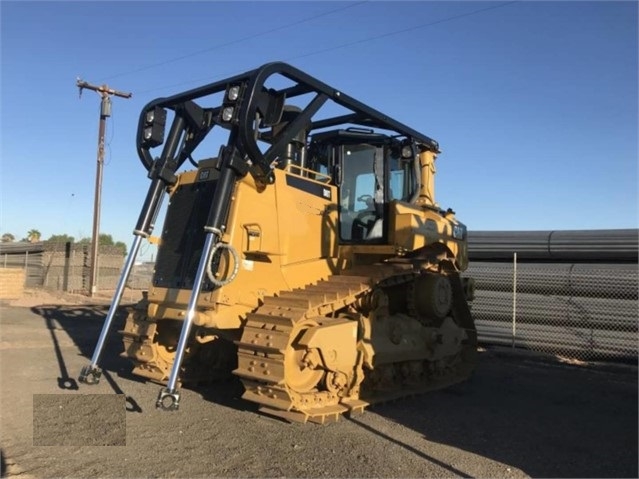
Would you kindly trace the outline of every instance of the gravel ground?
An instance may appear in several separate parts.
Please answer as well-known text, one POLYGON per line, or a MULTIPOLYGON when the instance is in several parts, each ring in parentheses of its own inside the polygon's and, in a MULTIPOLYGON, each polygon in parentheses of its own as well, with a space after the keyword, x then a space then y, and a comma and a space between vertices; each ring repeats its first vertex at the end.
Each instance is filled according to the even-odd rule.
MULTIPOLYGON (((39 296, 27 302, 0 305, 0 415, 3 476, 36 477, 526 477, 638 477, 638 423, 637 370, 634 366, 570 365, 552 359, 500 350, 482 351, 477 372, 469 382, 442 391, 377 406, 362 414, 329 425, 291 424, 259 414, 254 406, 240 399, 242 384, 234 380, 183 392, 179 412, 157 411, 154 405, 160 386, 140 381, 130 375, 128 362, 118 357, 121 343, 117 334, 112 334, 103 357, 104 377, 97 386, 78 385, 75 378, 92 353, 106 310, 105 304, 73 304, 73 298, 57 298, 48 304, 39 296), (126 401, 126 445, 96 446, 90 441, 100 437, 109 444, 122 444, 121 423, 111 401, 93 395, 117 395, 126 401), (56 411, 56 405, 72 405, 63 418, 56 411), (59 437, 58 446, 33 445, 54 442, 59 437)), ((122 317, 117 318, 115 329, 121 328, 122 317)))

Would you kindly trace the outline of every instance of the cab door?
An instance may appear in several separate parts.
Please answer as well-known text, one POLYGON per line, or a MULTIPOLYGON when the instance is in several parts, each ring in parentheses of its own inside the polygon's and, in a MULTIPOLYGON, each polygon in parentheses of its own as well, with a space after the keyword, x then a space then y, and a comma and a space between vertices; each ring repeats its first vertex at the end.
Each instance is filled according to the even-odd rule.
POLYGON ((387 206, 385 190, 385 183, 384 148, 379 146, 366 143, 340 145, 337 149, 337 161, 339 165, 339 231, 340 243, 385 243, 387 235, 387 227, 385 219, 387 212, 387 206))

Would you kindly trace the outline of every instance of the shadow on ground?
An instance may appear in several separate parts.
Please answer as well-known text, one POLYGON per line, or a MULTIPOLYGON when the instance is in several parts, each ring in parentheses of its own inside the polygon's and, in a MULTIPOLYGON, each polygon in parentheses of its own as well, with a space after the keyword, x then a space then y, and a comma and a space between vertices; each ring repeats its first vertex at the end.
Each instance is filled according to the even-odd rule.
MULTIPOLYGON (((109 305, 87 305, 75 306, 42 305, 30 308, 32 312, 42 317, 50 334, 60 373, 57 382, 60 389, 79 390, 77 378, 80 371, 69 371, 61 349, 59 336, 62 329, 69 336, 80 351, 81 355, 86 358, 86 364, 90 363, 109 308, 109 305)), ((132 365, 130 361, 120 356, 123 349, 121 336, 116 332, 123 329, 127 315, 127 306, 120 306, 113 319, 110 333, 106 341, 99 365, 102 370, 102 379, 107 381, 116 394, 125 394, 116 379, 121 378, 138 382, 147 382, 150 388, 158 385, 131 374, 132 365)), ((240 399, 244 389, 238 377, 230 377, 223 381, 224 387, 219 386, 220 382, 194 384, 185 386, 201 395, 207 401, 241 410, 257 411, 257 407, 240 399)), ((130 396, 126 396, 128 412, 142 412, 138 402, 130 396)))
MULTIPOLYGON (((547 363, 540 361, 483 354, 483 359, 471 380, 444 390, 393 403, 376 406, 371 411, 414 430, 430 441, 448 445, 518 468, 533 477, 638 477, 638 440, 637 381, 636 370, 615 373, 596 371, 581 367, 547 363)), ((404 447, 409 447, 396 440, 392 440, 404 447)))
MULTIPOLYGON (((55 305, 41 305, 30 308, 32 312, 42 317, 50 334, 60 372, 57 382, 60 389, 75 390, 79 389, 77 378, 80 371, 69 371, 60 346, 59 331, 64 330, 78 348, 89 365, 108 310, 108 305, 61 306, 55 305)), ((111 332, 105 344, 100 363, 102 370, 102 376, 109 384, 116 394, 125 394, 113 375, 134 380, 140 380, 130 374, 130 363, 118 355, 122 350, 120 338, 116 331, 123 329, 127 313, 125 307, 120 307, 113 319, 111 332)), ((127 412, 143 412, 133 397, 126 396, 127 412)))

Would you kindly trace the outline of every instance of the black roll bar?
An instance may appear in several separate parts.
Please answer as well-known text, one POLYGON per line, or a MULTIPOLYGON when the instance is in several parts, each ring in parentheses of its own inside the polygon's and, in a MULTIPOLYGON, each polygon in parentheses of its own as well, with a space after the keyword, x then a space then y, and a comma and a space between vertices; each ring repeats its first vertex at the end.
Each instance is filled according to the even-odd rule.
POLYGON ((231 136, 234 140, 234 145, 228 145, 236 148, 240 156, 250 161, 253 166, 250 171, 253 175, 265 178, 271 170, 271 165, 289 142, 304 128, 310 132, 323 128, 346 124, 351 124, 394 131, 421 144, 422 148, 439 152, 439 145, 435 140, 376 110, 288 64, 280 62, 272 62, 247 72, 174 95, 153 100, 144 107, 140 115, 137 137, 137 150, 141 161, 147 170, 151 170, 154 161, 143 139, 146 112, 158 107, 175 111, 174 122, 181 118, 182 128, 189 132, 184 142, 183 151, 178 152, 175 166, 176 171, 215 125, 236 130, 231 136), (315 92, 314 97, 295 119, 288 124, 279 134, 271 139, 271 145, 263 154, 257 143, 255 119, 265 117, 265 103, 274 98, 293 98, 315 92), (203 122, 199 125, 184 118, 185 112, 196 108, 187 109, 185 105, 207 96, 225 92, 231 85, 244 85, 243 95, 239 105, 239 114, 232 125, 224 124, 218 118, 222 106, 201 107, 203 122), (313 121, 313 117, 329 99, 350 111, 349 114, 313 121), (280 75, 295 84, 277 91, 266 87, 266 83, 273 75, 280 75))

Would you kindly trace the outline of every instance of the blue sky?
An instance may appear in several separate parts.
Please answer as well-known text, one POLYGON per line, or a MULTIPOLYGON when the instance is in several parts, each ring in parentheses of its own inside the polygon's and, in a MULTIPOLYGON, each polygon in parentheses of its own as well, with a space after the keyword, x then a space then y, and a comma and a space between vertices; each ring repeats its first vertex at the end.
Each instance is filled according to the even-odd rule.
POLYGON ((638 227, 637 195, 638 169, 637 2, 416 2, 48 2, 0 2, 1 37, 1 159, 0 234, 10 232, 20 239, 32 228, 40 230, 44 239, 63 232, 78 238, 91 236, 96 160, 99 96, 86 90, 79 100, 76 78, 134 93, 131 99, 113 98, 113 116, 108 120, 100 231, 128 244, 148 186, 146 172, 136 156, 134 139, 139 112, 148 101, 230 76, 274 60, 285 61, 438 140, 443 150, 437 161, 437 201, 444 207, 452 207, 471 230, 534 230, 638 227))

